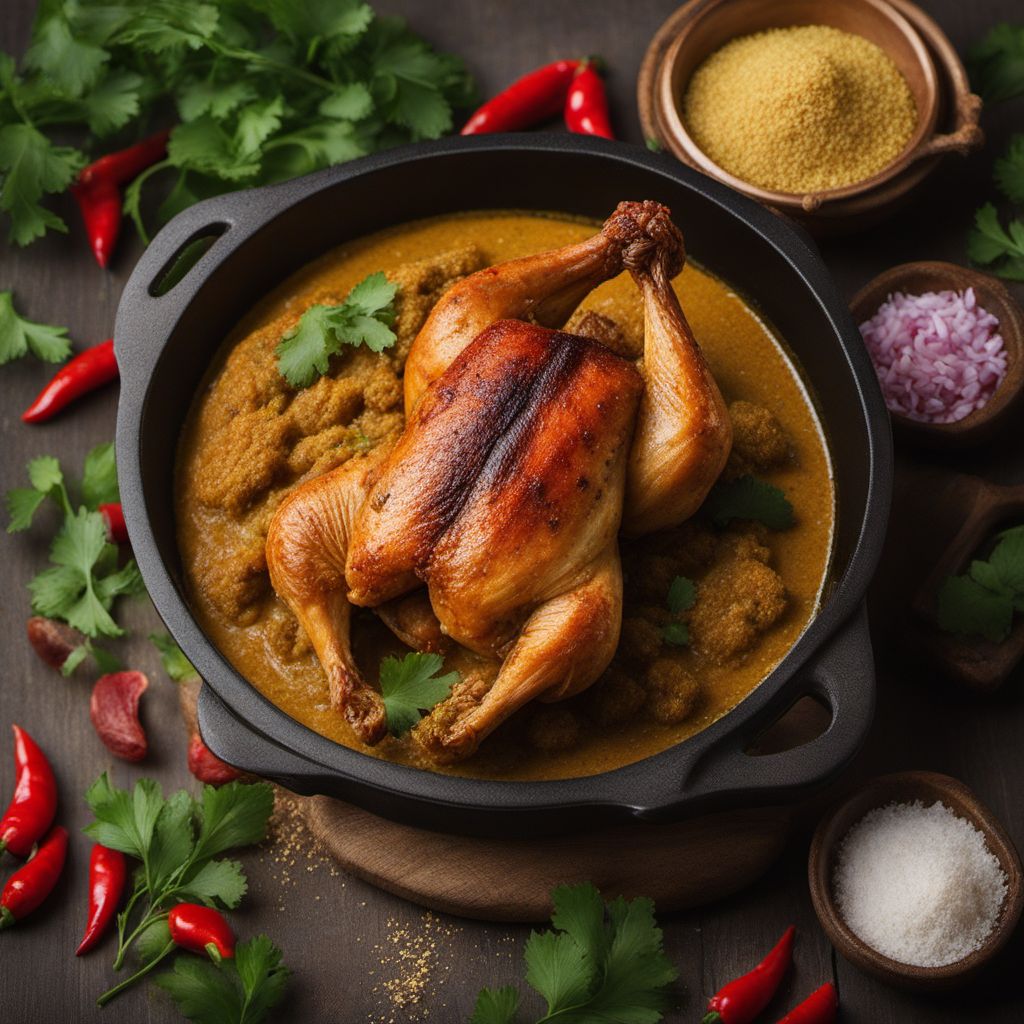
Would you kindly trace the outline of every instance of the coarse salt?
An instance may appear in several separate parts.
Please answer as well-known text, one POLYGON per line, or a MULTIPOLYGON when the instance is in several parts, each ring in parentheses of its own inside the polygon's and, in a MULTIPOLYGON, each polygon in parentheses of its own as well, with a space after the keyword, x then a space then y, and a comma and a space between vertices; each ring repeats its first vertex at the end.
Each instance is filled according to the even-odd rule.
POLYGON ((915 966, 938 967, 959 961, 981 946, 995 927, 1007 890, 1006 877, 997 858, 987 849, 982 832, 939 802, 927 806, 919 802, 893 803, 871 811, 851 827, 840 845, 833 882, 834 895, 844 921, 860 939, 890 959, 915 966))
POLYGON ((950 290, 913 295, 898 292, 890 295, 872 318, 860 326, 879 379, 888 409, 914 420, 942 423, 959 421, 988 402, 1007 371, 1007 357, 997 318, 978 305, 972 287, 960 292, 950 290))

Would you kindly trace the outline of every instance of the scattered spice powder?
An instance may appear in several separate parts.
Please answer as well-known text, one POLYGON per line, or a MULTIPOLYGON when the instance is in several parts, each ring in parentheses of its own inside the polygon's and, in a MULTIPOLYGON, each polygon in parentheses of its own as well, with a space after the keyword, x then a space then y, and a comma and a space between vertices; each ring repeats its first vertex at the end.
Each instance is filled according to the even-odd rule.
POLYGON ((924 967, 937 967, 959 961, 981 946, 995 926, 1007 890, 1006 877, 996 857, 988 850, 981 832, 940 802, 927 806, 917 801, 910 803, 893 803, 871 811, 850 829, 840 845, 833 883, 835 898, 844 920, 860 939, 884 955, 902 963, 924 967))
POLYGON ((865 38, 829 26, 810 25, 773 29, 733 39, 709 56, 692 75, 683 98, 682 116, 696 144, 723 169, 755 186, 788 193, 807 193, 852 185, 882 170, 902 153, 916 128, 918 112, 908 85, 889 55, 865 38))
POLYGON ((1007 372, 1007 357, 997 318, 978 305, 972 287, 960 292, 950 290, 913 295, 899 293, 891 294, 871 319, 860 325, 889 409, 913 420, 940 423, 954 423, 986 405, 1007 372))

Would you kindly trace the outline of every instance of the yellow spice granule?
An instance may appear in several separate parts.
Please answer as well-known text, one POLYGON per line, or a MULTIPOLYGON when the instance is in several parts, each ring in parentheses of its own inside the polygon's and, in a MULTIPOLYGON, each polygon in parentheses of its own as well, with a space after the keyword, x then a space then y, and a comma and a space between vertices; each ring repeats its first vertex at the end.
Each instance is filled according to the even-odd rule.
POLYGON ((696 144, 723 169, 751 184, 775 191, 802 193, 846 186, 872 176, 900 156, 915 128, 918 114, 909 87, 893 61, 875 44, 859 36, 826 26, 813 25, 774 29, 733 39, 707 58, 691 77, 683 102, 683 118, 696 144))

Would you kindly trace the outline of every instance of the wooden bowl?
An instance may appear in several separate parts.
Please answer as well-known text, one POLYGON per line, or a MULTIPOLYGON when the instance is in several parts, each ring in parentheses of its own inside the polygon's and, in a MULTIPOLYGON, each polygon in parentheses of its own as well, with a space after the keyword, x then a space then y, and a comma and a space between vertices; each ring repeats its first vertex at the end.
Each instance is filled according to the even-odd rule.
POLYGON ((989 439, 1009 422, 1017 409, 1024 386, 1024 312, 1005 286, 993 276, 965 267, 940 261, 921 261, 899 265, 884 272, 872 280, 856 294, 851 303, 851 311, 858 325, 869 319, 890 294, 897 292, 916 294, 929 291, 973 289, 980 305, 998 319, 1007 355, 1007 373, 986 405, 959 421, 946 424, 915 421, 895 412, 890 413, 898 439, 932 448, 963 448, 989 439))
POLYGON ((958 54, 936 22, 909 0, 689 0, 666 20, 649 44, 638 77, 638 110, 645 135, 682 160, 802 223, 815 235, 837 234, 865 228, 881 220, 904 203, 947 152, 966 153, 982 144, 984 138, 978 124, 982 100, 971 92, 967 75, 958 54), (918 131, 898 159, 874 177, 844 188, 807 196, 762 190, 730 175, 703 155, 683 126, 676 102, 689 74, 715 48, 736 34, 800 23, 830 24, 861 34, 884 48, 907 78, 919 107, 918 131), (732 31, 719 34, 728 25, 732 31))
POLYGON ((1024 903, 1021 862, 1014 845, 992 812, 984 806, 967 786, 953 778, 938 773, 913 771, 880 776, 863 786, 822 819, 814 835, 809 855, 808 874, 811 898, 820 923, 836 949, 852 964, 894 986, 918 991, 950 989, 970 980, 1007 944, 1018 922, 1024 903), (919 967, 891 960, 863 942, 845 923, 833 899, 832 882, 839 846, 849 829, 873 809, 895 802, 905 803, 918 800, 927 805, 939 801, 983 832, 988 849, 998 860, 1006 876, 1007 890, 995 928, 980 948, 960 961, 941 967, 919 967))

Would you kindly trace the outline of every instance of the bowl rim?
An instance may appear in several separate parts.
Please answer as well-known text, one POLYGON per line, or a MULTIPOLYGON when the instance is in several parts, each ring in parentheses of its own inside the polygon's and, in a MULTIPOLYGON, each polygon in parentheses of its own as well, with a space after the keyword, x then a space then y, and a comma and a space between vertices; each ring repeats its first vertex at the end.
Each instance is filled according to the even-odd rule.
POLYGON ((922 149, 936 132, 940 102, 940 83, 936 65, 920 33, 903 13, 885 0, 843 0, 871 9, 897 27, 912 49, 924 76, 928 103, 923 111, 919 110, 914 130, 901 151, 887 164, 870 176, 843 186, 825 189, 796 192, 780 191, 759 186, 730 172, 715 161, 699 146, 687 127, 676 98, 675 71, 688 41, 695 29, 731 4, 741 4, 749 0, 709 0, 696 6, 690 18, 685 21, 668 47, 656 75, 656 88, 659 92, 662 116, 668 128, 694 165, 734 188, 781 209, 811 211, 822 205, 863 196, 896 178, 918 159, 927 156, 922 149))
POLYGON ((1017 849, 1000 821, 966 784, 950 775, 929 771, 904 771, 877 776, 864 783, 828 811, 815 829, 808 856, 808 882, 814 911, 830 940, 843 956, 878 977, 915 988, 941 987, 969 979, 1009 943, 1024 908, 1024 872, 1017 849), (1007 877, 1007 892, 995 926, 979 948, 957 961, 936 968, 902 963, 878 951, 854 933, 840 913, 833 894, 832 876, 839 845, 849 830, 873 809, 911 799, 929 803, 940 802, 983 833, 987 849, 998 859, 1007 877), (852 820, 841 828, 841 822, 852 814, 852 820))
MULTIPOLYGON (((274 186, 218 196, 192 206, 166 225, 140 259, 123 293, 115 330, 115 350, 123 373, 116 435, 123 505, 136 558, 159 615, 213 692, 246 727, 284 756, 294 751, 318 776, 341 781, 385 802, 388 795, 462 812, 499 810, 504 814, 576 811, 607 823, 635 818, 663 820, 677 816, 683 804, 694 808, 739 791, 736 772, 706 770, 745 726, 768 724, 798 674, 841 639, 846 644, 838 654, 865 676, 849 699, 855 721, 842 730, 835 719, 824 735, 796 750, 791 762, 832 756, 829 779, 850 761, 863 742, 873 709, 873 675, 862 598, 880 557, 892 491, 893 456, 888 417, 866 349, 832 278, 806 234, 753 201, 668 157, 632 145, 576 135, 456 136, 389 150, 274 186), (830 326, 836 354, 855 391, 866 439, 867 480, 864 509, 848 564, 814 618, 776 668, 736 707, 697 735, 635 763, 590 776, 529 782, 450 776, 393 763, 331 741, 291 717, 267 699, 232 666, 199 627, 160 552, 148 515, 140 452, 145 408, 160 358, 183 313, 211 275, 258 232, 307 200, 357 179, 404 164, 425 166, 478 153, 569 156, 642 172, 695 193, 768 244, 794 272, 830 326), (225 227, 217 240, 170 293, 154 300, 148 291, 170 255, 212 223, 225 227)), ((773 798, 804 792, 781 754, 745 758, 759 763, 746 787, 773 798)), ((813 691, 832 696, 827 683, 813 691)))

